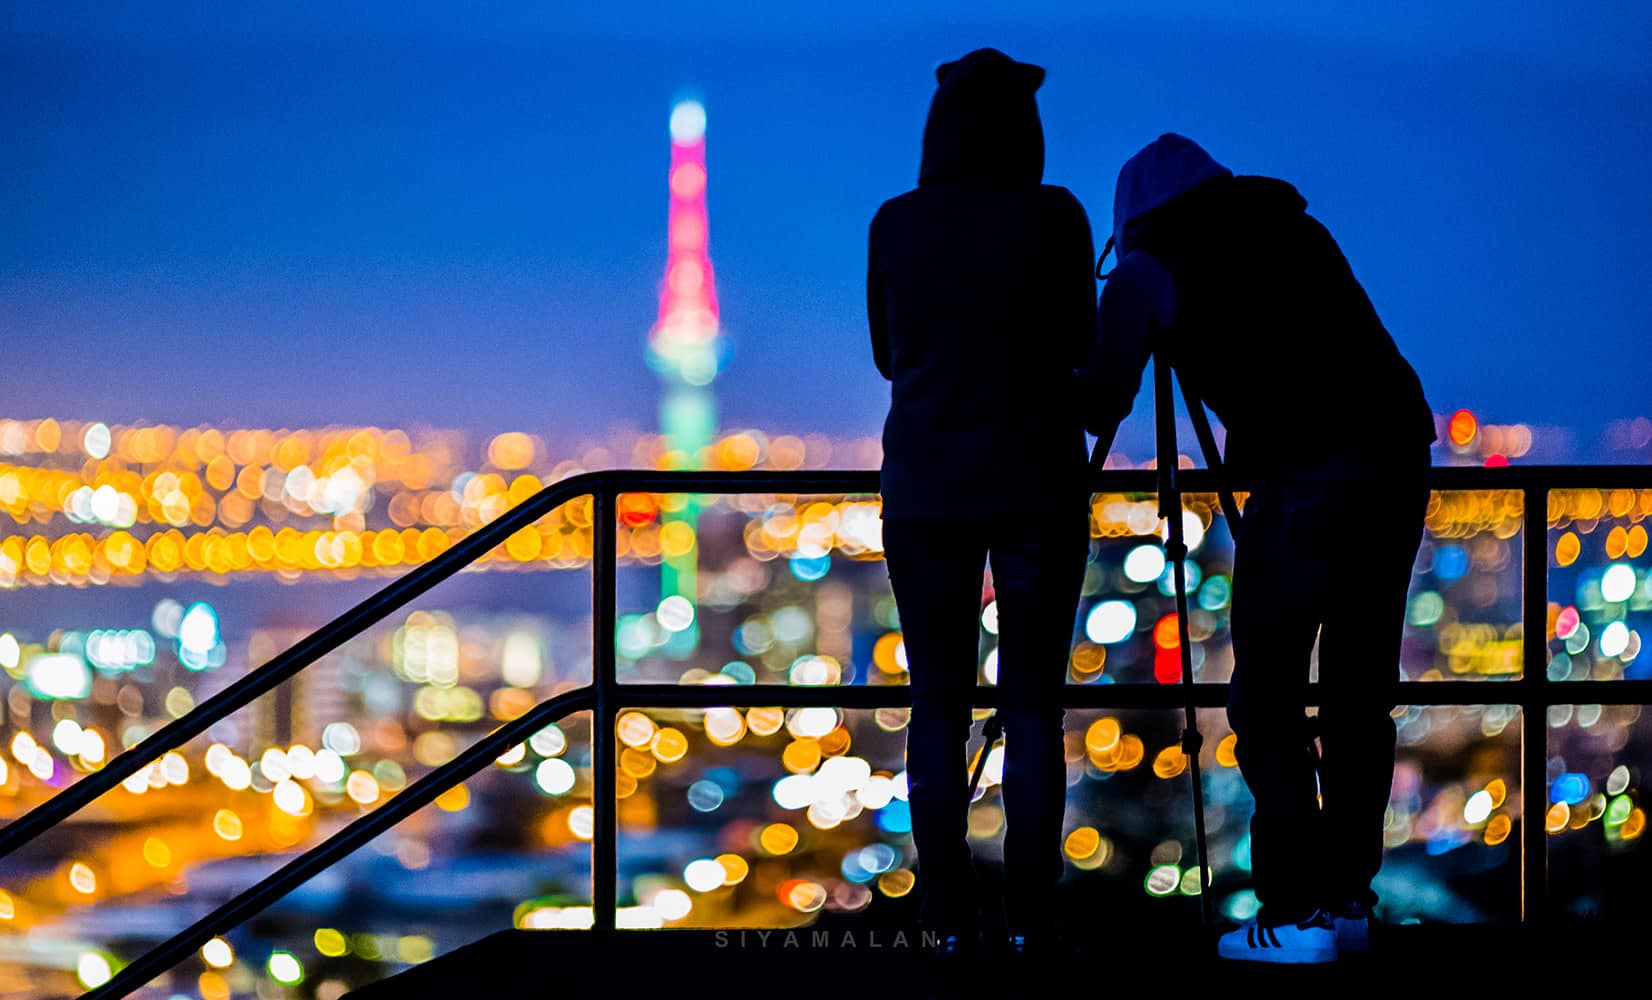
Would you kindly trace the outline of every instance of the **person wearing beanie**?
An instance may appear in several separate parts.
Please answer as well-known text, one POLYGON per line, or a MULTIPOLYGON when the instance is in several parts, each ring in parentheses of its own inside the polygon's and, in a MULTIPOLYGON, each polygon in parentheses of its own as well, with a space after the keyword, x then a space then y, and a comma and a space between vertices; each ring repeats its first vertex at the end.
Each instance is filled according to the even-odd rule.
POLYGON ((979 947, 980 909, 967 834, 968 788, 966 751, 979 659, 979 620, 985 600, 996 599, 1000 626, 999 712, 1006 729, 1005 907, 1013 948, 1035 954, 1051 942, 1054 888, 1064 868, 1060 839, 1066 791, 1061 699, 1089 542, 1084 434, 1071 379, 1089 354, 1096 319, 1092 237, 1086 214, 1071 192, 1043 183, 1044 140, 1035 97, 1045 71, 984 48, 940 67, 926 126, 917 188, 883 203, 870 225, 867 285, 868 317, 876 369, 892 383, 881 473, 885 557, 900 615, 914 705, 907 733, 907 769, 924 923, 947 955, 979 947), (991 591, 983 593, 983 571, 991 559, 991 591))
POLYGON ((1111 243, 1119 258, 1102 291, 1094 352, 1079 378, 1087 428, 1098 437, 1095 455, 1106 456, 1122 419, 1131 411, 1150 354, 1170 360, 1191 396, 1203 399, 1227 430, 1225 468, 1233 489, 1250 493, 1237 527, 1230 626, 1234 662, 1228 709, 1239 766, 1255 800, 1251 854, 1259 914, 1217 943, 1223 957, 1270 962, 1323 962, 1367 947, 1395 749, 1394 705, 1407 592, 1423 530, 1434 423, 1418 377, 1397 348, 1333 238, 1292 185, 1278 179, 1235 175, 1189 138, 1166 133, 1128 160, 1117 179, 1111 243), (1355 530, 1368 557, 1354 573, 1337 556, 1355 530), (1310 697, 1310 659, 1317 638, 1320 684, 1310 697), (1305 715, 1312 696, 1318 719, 1305 715))

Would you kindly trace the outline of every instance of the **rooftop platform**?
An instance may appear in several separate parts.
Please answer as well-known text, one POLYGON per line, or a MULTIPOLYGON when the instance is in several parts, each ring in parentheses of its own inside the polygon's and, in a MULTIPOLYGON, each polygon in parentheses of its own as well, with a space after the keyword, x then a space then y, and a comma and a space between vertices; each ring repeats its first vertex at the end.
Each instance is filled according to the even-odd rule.
POLYGON ((898 998, 1170 997, 1174 996, 1458 998, 1476 996, 1538 997, 1592 983, 1601 990, 1630 994, 1644 974, 1641 955, 1652 941, 1652 922, 1634 926, 1577 920, 1542 928, 1532 925, 1415 925, 1379 928, 1372 953, 1321 966, 1279 966, 1216 959, 1213 939, 1197 928, 1098 928, 1089 943, 1073 958, 1018 967, 994 955, 948 974, 922 949, 910 928, 825 923, 792 931, 508 931, 497 933, 447 955, 347 995, 352 1000, 578 996, 596 990, 622 996, 688 998, 772 997, 793 1000, 874 996, 882 1000, 898 998))

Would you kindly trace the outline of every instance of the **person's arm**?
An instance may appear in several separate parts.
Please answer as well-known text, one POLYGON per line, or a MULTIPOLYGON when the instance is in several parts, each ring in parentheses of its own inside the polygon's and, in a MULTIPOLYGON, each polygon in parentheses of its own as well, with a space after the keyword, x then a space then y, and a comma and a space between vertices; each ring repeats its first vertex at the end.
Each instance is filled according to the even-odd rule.
POLYGON ((1158 335, 1173 320, 1177 298, 1173 279, 1162 263, 1142 251, 1135 251, 1122 260, 1104 285, 1097 311, 1096 335, 1088 363, 1078 375, 1085 428, 1097 437, 1091 468, 1098 468, 1110 450, 1120 424, 1131 410, 1158 335))
POLYGON ((869 229, 867 279, 867 311, 874 361, 879 372, 886 379, 892 379, 892 375, 882 268, 879 258, 879 221, 882 217, 881 210, 874 218, 869 229))

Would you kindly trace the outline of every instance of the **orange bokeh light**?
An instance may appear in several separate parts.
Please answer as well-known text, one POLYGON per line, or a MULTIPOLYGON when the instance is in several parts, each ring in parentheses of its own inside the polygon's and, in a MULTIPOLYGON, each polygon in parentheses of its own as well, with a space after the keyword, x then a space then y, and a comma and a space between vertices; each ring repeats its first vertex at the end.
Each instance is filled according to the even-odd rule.
POLYGON ((1174 650, 1180 647, 1178 619, 1175 613, 1163 615, 1154 628, 1154 642, 1159 649, 1174 650))
POLYGON ((1453 444, 1460 447, 1464 447, 1470 444, 1478 434, 1479 426, 1476 416, 1468 410, 1462 409, 1457 411, 1451 416, 1448 426, 1448 436, 1453 444))
POLYGON ((645 493, 629 493, 620 495, 617 503, 620 520, 626 527, 637 528, 651 524, 658 514, 658 504, 653 495, 645 493))

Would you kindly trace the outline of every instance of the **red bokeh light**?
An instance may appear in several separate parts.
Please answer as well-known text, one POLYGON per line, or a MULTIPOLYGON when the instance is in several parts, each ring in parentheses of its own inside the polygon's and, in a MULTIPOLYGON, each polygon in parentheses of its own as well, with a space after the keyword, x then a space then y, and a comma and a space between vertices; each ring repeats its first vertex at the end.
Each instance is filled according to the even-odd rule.
POLYGON ((1156 681, 1162 684, 1176 684, 1182 679, 1182 663, 1179 648, 1160 648, 1156 650, 1154 661, 1154 676, 1156 681))

